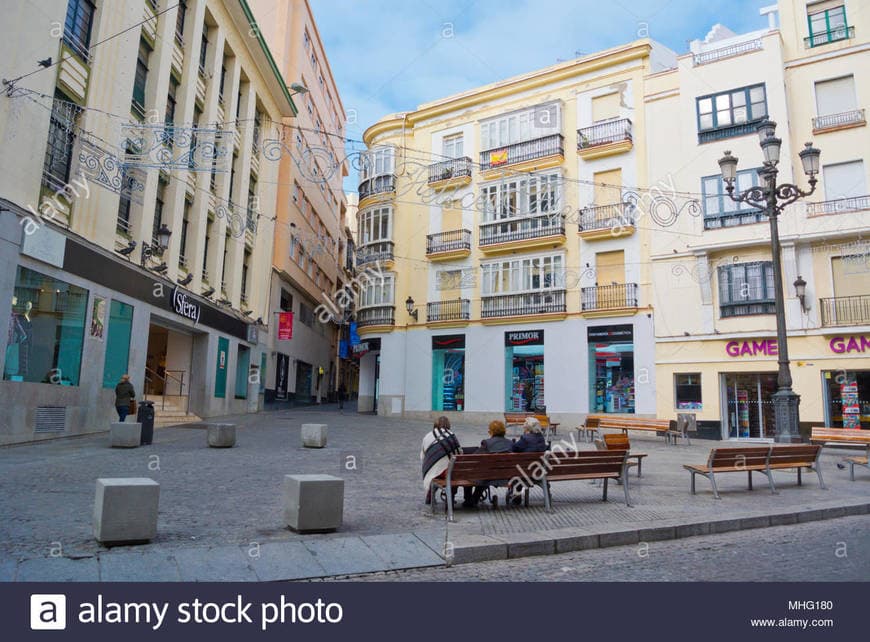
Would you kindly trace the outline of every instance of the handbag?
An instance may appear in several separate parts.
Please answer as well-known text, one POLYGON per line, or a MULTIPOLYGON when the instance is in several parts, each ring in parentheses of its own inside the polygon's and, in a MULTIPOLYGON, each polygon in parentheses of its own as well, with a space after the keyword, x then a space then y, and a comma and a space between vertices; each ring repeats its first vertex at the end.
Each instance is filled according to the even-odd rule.
POLYGON ((131 399, 130 401, 129 408, 129 413, 134 416, 137 412, 137 403, 135 399, 131 399))

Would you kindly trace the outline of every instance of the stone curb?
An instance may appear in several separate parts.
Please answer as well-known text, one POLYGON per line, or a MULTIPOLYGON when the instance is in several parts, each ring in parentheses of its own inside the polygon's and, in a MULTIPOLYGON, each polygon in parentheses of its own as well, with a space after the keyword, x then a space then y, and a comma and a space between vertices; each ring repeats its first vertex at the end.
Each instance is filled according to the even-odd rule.
POLYGON ((818 509, 809 509, 762 515, 693 522, 679 522, 667 519, 665 524, 648 527, 609 530, 597 533, 580 533, 576 528, 492 536, 477 535, 458 538, 454 543, 452 564, 510 559, 537 555, 565 553, 591 549, 677 539, 705 535, 830 519, 849 516, 870 514, 870 502, 818 509))

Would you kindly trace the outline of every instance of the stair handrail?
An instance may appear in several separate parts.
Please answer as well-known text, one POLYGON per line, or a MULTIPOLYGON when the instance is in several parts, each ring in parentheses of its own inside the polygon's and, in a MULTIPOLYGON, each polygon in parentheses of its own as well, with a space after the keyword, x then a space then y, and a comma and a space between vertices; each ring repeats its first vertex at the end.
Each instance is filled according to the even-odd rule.
MULTIPOLYGON (((163 381, 163 390, 161 406, 161 410, 165 410, 166 388, 167 379, 171 379, 179 383, 180 396, 186 396, 183 394, 184 384, 184 375, 186 371, 182 370, 164 370, 164 375, 161 375, 147 366, 145 367, 146 373, 151 373, 159 379, 163 381), (181 378, 168 374, 172 372, 182 373, 180 377, 181 378)), ((188 391, 185 413, 189 415, 190 395, 188 391)))

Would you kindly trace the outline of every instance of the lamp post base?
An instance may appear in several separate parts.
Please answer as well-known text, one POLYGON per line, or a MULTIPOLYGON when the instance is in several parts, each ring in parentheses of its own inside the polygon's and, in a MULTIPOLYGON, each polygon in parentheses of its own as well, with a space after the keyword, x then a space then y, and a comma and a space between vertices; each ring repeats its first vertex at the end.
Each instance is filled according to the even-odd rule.
POLYGON ((775 423, 776 430, 774 439, 778 443, 802 443, 799 427, 799 409, 800 397, 790 389, 781 389, 772 395, 772 399, 774 407, 775 423))

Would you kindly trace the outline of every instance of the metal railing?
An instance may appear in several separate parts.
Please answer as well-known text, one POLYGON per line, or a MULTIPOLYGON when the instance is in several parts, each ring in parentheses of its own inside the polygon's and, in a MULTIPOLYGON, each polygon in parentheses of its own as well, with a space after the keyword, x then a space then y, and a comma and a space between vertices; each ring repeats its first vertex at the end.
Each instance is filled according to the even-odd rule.
POLYGON ((627 308, 634 308, 638 306, 638 299, 637 295, 638 287, 636 283, 624 283, 601 286, 585 287, 581 289, 581 311, 588 311, 627 308))
POLYGON ((704 229, 717 229, 755 223, 764 221, 766 217, 762 210, 749 208, 741 210, 704 217, 704 229))
POLYGON ((481 300, 481 318, 488 318, 566 312, 566 290, 550 290, 540 292, 487 296, 483 296, 481 300))
POLYGON ((470 250, 472 240, 471 235, 471 231, 466 229, 461 229, 429 234, 427 236, 427 245, 426 254, 429 255, 442 252, 467 249, 470 250))
POLYGON ((549 214, 512 218, 491 222, 481 223, 479 229, 479 246, 483 247, 489 245, 512 241, 525 240, 565 234, 565 213, 555 213, 549 214))
POLYGON ((817 116, 813 118, 812 123, 814 131, 818 131, 835 128, 841 126, 862 124, 866 123, 865 110, 862 108, 840 113, 817 116))
POLYGON ((358 327, 362 327, 380 325, 395 325, 394 312, 394 305, 383 305, 381 306, 375 306, 359 309, 356 313, 356 322, 358 327))
POLYGON ((428 183, 432 183, 447 180, 452 178, 465 176, 470 177, 472 174, 472 160, 468 157, 460 157, 439 162, 429 165, 428 170, 428 183))
MULTIPOLYGON (((163 382, 162 395, 161 410, 165 410, 165 404, 167 393, 168 379, 178 383, 179 389, 179 394, 170 396, 179 396, 187 398, 185 410, 186 415, 190 413, 190 399, 189 390, 187 395, 184 394, 184 376, 187 372, 183 370, 165 370, 163 376, 146 366, 145 382, 149 384, 153 384, 154 379, 158 379, 163 382), (180 373, 180 376, 171 375, 170 373, 180 373), (149 378, 149 374, 154 376, 149 378)), ((155 394, 152 391, 145 394, 155 394)))
POLYGON ((737 56, 749 52, 763 49, 763 44, 761 39, 756 39, 750 41, 744 42, 699 53, 693 55, 693 66, 697 66, 714 62, 726 58, 737 56))
POLYGON ((376 176, 362 181, 359 185, 358 191, 360 200, 376 194, 395 192, 396 188, 396 176, 392 174, 376 176))
POLYGON ((560 134, 552 134, 547 136, 487 150, 480 153, 480 169, 485 170, 555 155, 564 155, 564 137, 560 134))
POLYGON ((116 220, 116 232, 127 236, 131 236, 131 223, 129 219, 125 219, 119 216, 116 220))
POLYGON ((854 26, 847 27, 841 26, 818 33, 814 33, 804 39, 805 48, 811 48, 842 40, 854 38, 855 32, 854 26))
POLYGON ((252 210, 247 210, 246 223, 246 230, 252 233, 252 234, 256 234, 257 230, 257 217, 256 213, 251 211, 252 210))
POLYGON ((581 209, 579 213, 579 232, 636 225, 637 209, 633 203, 622 202, 622 203, 589 206, 581 209))
POLYGON ((606 144, 632 140, 632 124, 630 119, 622 118, 599 123, 588 127, 582 128, 577 130, 578 140, 578 150, 581 150, 606 144))
POLYGON ((852 212, 870 209, 870 194, 865 196, 847 197, 825 201, 807 203, 807 216, 815 216, 841 213, 844 212, 852 212))
POLYGON ((427 304, 427 322, 462 320, 470 320, 470 299, 456 299, 456 300, 429 302, 427 304))
POLYGON ((393 260, 393 251, 394 243, 391 241, 383 241, 373 243, 357 248, 356 257, 356 263, 357 267, 376 262, 393 260))
POLYGON ((698 132, 698 140, 699 144, 716 141, 728 138, 752 134, 756 133, 758 125, 765 118, 760 118, 742 123, 698 132))
POLYGON ((845 326, 870 324, 870 294, 853 296, 826 298, 821 298, 820 303, 822 323, 823 327, 845 326))

